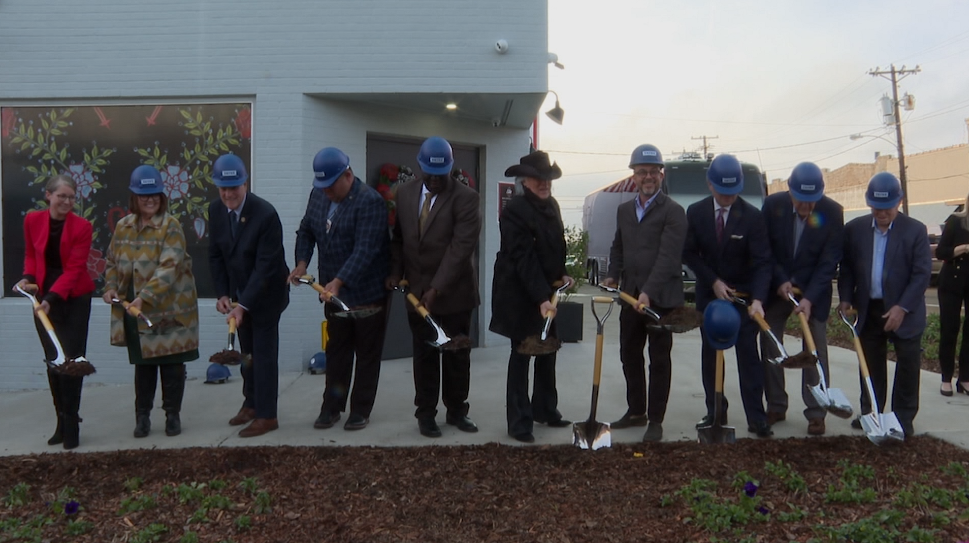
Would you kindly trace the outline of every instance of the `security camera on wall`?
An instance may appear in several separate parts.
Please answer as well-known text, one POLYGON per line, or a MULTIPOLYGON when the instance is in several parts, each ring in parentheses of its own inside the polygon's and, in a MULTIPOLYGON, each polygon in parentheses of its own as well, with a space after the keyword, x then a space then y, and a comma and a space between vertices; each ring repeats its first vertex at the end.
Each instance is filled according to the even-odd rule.
POLYGON ((508 52, 509 46, 507 41, 503 39, 499 39, 495 44, 495 50, 500 54, 504 54, 508 52))

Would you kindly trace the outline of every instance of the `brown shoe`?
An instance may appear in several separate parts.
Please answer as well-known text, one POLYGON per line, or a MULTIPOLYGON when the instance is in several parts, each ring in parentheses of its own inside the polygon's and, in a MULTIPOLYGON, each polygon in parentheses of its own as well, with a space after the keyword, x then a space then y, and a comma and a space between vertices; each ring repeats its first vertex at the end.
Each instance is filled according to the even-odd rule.
POLYGON ((256 414, 254 408, 250 408, 242 407, 237 414, 237 415, 230 419, 229 424, 233 426, 239 426, 248 423, 256 418, 255 416, 256 414))
POLYGON ((772 426, 778 422, 786 420, 786 414, 782 412, 772 411, 767 411, 767 424, 772 426))
POLYGON ((238 435, 243 438, 253 437, 262 435, 278 428, 278 423, 277 419, 257 418, 248 426, 240 431, 238 435))
POLYGON ((824 418, 814 418, 808 420, 808 435, 824 435, 826 430, 824 418))

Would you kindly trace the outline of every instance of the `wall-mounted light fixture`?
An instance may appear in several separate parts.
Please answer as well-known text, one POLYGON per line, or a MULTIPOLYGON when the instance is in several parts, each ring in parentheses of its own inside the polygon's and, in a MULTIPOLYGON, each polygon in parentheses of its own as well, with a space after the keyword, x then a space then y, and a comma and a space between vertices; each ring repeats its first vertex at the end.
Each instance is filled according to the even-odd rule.
POLYGON ((560 104, 558 94, 554 91, 550 90, 549 92, 555 95, 556 98, 555 105, 552 109, 546 111, 546 115, 557 124, 562 125, 564 118, 564 111, 560 104))

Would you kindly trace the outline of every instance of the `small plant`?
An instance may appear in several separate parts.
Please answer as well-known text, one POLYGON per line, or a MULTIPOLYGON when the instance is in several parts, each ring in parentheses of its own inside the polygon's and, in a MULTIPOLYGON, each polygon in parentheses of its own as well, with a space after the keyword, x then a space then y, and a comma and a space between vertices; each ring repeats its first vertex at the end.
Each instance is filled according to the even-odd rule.
POLYGON ((150 543, 160 541, 163 535, 168 532, 168 528, 164 524, 152 523, 143 529, 134 534, 134 535, 129 541, 132 543, 150 543))
POLYGON ((255 510, 256 514, 267 514, 272 512, 271 502, 271 498, 269 494, 264 491, 260 491, 255 497, 255 510))
POLYGON ((219 491, 226 488, 229 484, 225 481, 220 479, 215 479, 210 481, 208 485, 210 489, 215 491, 219 491))
POLYGON ((134 477, 125 480, 124 485, 125 489, 130 492, 134 492, 138 491, 141 487, 143 483, 143 479, 139 477, 134 477))
POLYGON ((233 502, 228 498, 218 494, 216 494, 203 498, 201 504, 203 508, 210 509, 219 509, 228 510, 233 506, 233 502))
POLYGON ((851 465, 843 460, 838 462, 838 467, 842 468, 842 475, 840 479, 840 488, 832 484, 828 485, 825 498, 828 503, 842 503, 846 504, 871 503, 877 499, 877 492, 871 487, 861 487, 862 482, 874 479, 874 468, 866 465, 851 465))
POLYGON ((204 507, 201 507, 194 512, 187 522, 190 524, 197 524, 205 522, 209 520, 207 516, 208 512, 208 508, 204 507))
POLYGON ((239 486, 245 491, 251 494, 255 494, 258 489, 258 483, 256 477, 248 477, 243 479, 239 486))
POLYGON ((28 494, 31 487, 27 484, 22 482, 16 485, 9 491, 7 497, 3 500, 9 507, 20 507, 26 505, 29 501, 29 496, 28 494))
POLYGON ((180 503, 184 504, 195 501, 200 501, 203 497, 203 491, 206 486, 204 483, 200 485, 199 483, 194 482, 189 485, 183 483, 176 487, 175 492, 180 503))
POLYGON ((140 511, 154 508, 158 505, 152 496, 146 495, 122 500, 121 507, 118 514, 124 514, 136 511, 140 511))
POLYGON ((65 529, 65 533, 70 536, 77 536, 85 534, 91 531, 94 526, 92 522, 73 519, 68 521, 68 523, 65 529))
POLYGON ((904 541, 916 543, 936 543, 935 532, 937 531, 929 529, 925 529, 915 526, 905 533, 904 541))
POLYGON ((252 526, 252 522, 250 516, 244 515, 235 519, 234 524, 238 531, 248 531, 252 526))
POLYGON ((179 543, 199 543, 199 538, 197 532, 188 531, 183 534, 184 535, 180 538, 179 543))
POLYGON ((798 522, 802 521, 807 517, 807 513, 802 509, 792 504, 788 503, 787 505, 792 510, 788 512, 775 512, 771 514, 780 522, 798 522))
POLYGON ((808 490, 806 482, 800 475, 796 473, 790 465, 781 460, 776 463, 768 462, 765 465, 765 471, 769 474, 778 478, 787 489, 795 494, 805 492, 808 490))

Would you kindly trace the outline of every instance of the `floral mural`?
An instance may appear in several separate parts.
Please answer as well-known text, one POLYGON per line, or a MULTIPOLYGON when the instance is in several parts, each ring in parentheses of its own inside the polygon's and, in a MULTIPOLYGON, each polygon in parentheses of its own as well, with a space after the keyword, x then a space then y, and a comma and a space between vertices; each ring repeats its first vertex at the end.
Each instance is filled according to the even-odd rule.
POLYGON ((43 187, 51 177, 63 173, 71 176, 77 185, 76 213, 91 222, 94 230, 94 241, 88 261, 88 271, 100 288, 105 268, 105 255, 115 223, 127 214, 129 177, 134 168, 142 164, 152 165, 161 172, 170 213, 179 218, 185 232, 201 297, 212 294, 208 270, 207 241, 208 202, 218 198, 218 192, 210 180, 212 163, 219 155, 230 152, 240 155, 248 165, 251 152, 251 103, 229 104, 54 107, 0 107, 0 152, 2 156, 0 179, 3 201, 4 293, 21 277, 23 262, 23 218, 28 211, 47 208, 43 187))

